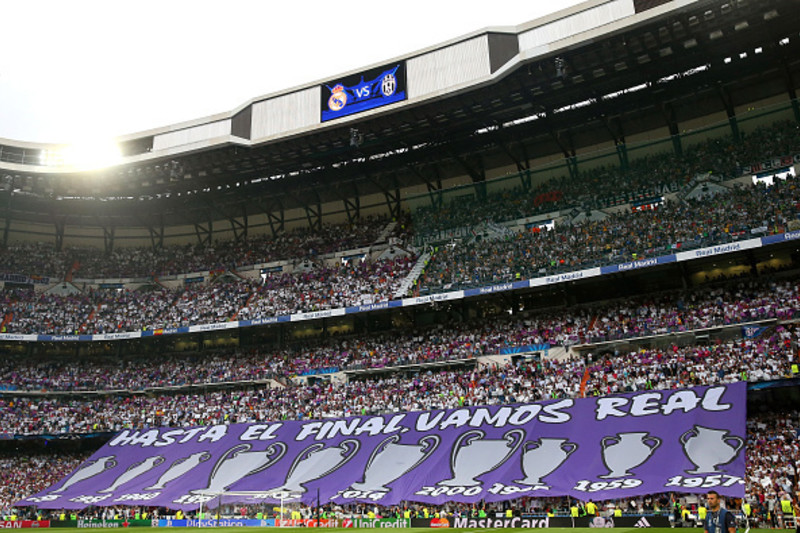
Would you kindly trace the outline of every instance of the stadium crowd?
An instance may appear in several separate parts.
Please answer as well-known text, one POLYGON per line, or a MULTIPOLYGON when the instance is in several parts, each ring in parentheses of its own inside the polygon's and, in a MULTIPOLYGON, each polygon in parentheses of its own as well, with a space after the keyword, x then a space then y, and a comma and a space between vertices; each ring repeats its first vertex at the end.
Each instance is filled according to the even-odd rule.
POLYGON ((23 498, 30 496, 47 488, 57 481, 64 478, 89 457, 89 453, 54 452, 46 453, 34 453, 2 452, 0 456, 0 516, 5 517, 13 514, 13 504, 23 498))
POLYGON ((191 284, 174 291, 166 289, 144 291, 110 288, 89 289, 84 292, 64 295, 37 292, 29 289, 9 289, 0 294, 0 308, 7 319, 3 327, 3 333, 42 333, 65 334, 110 333, 183 327, 198 324, 224 322, 238 318, 256 318, 358 305, 390 300, 414 263, 407 256, 373 262, 361 262, 356 265, 344 264, 335 268, 320 267, 310 271, 267 275, 263 282, 243 279, 218 281, 207 285, 191 284))
MULTIPOLYGON (((543 311, 512 317, 500 317, 376 335, 345 336, 294 343, 270 350, 263 346, 218 352, 162 355, 155 361, 144 356, 115 359, 101 358, 87 365, 85 360, 71 357, 37 359, 26 356, 9 356, 0 362, 0 386, 8 390, 139 390, 156 387, 272 379, 343 370, 361 370, 449 360, 458 360, 497 354, 504 348, 534 345, 564 346, 648 336, 773 319, 783 321, 795 318, 798 312, 798 284, 794 281, 740 280, 676 294, 653 295, 595 305, 543 311)), ((752 369, 752 378, 760 379, 761 374, 773 375, 769 370, 752 369)), ((780 334, 792 341, 790 332, 781 327, 780 334)), ((759 353, 769 353, 765 347, 756 347, 759 353)), ((132 308, 129 316, 137 316, 132 308)))
POLYGON ((487 194, 485 198, 470 198, 463 190, 456 194, 457 198, 442 207, 437 206, 421 207, 414 212, 414 224, 418 234, 427 235, 458 227, 473 226, 482 221, 504 222, 521 218, 568 209, 601 209, 627 203, 648 200, 682 189, 696 177, 713 175, 717 179, 724 180, 737 177, 741 174, 740 165, 759 162, 771 158, 800 152, 800 130, 795 122, 786 121, 759 128, 735 142, 731 137, 714 138, 686 148, 679 158, 672 151, 660 153, 632 160, 624 171, 619 165, 601 167, 581 172, 578 176, 553 178, 527 191, 519 187, 511 190, 487 194))
MULTIPOLYGON (((24 243, 8 244, 0 258, 0 272, 44 276, 61 280, 70 270, 76 278, 89 279, 154 277, 197 272, 234 269, 238 267, 294 259, 311 259, 337 251, 358 248, 374 244, 390 222, 387 217, 369 217, 346 224, 323 224, 320 229, 298 228, 272 237, 260 236, 241 241, 218 241, 211 246, 173 245, 156 249, 144 247, 120 247, 107 254, 96 248, 69 247, 57 252, 52 246, 36 243, 24 243)), ((402 235, 403 226, 399 223, 384 237, 402 235)))
MULTIPOLYGON (((418 230, 463 224, 473 226, 491 218, 501 221, 533 215, 544 209, 577 207, 583 210, 614 204, 608 198, 653 198, 644 189, 680 191, 679 195, 651 209, 610 214, 603 219, 571 223, 569 216, 560 218, 554 229, 509 232, 498 238, 467 241, 437 248, 416 285, 417 290, 439 291, 451 288, 533 278, 543 274, 644 259, 683 250, 731 242, 768 233, 781 233, 798 223, 800 190, 794 180, 778 181, 774 186, 726 186, 713 197, 683 198, 681 189, 697 175, 712 174, 720 179, 737 176, 739 163, 800 152, 800 134, 796 123, 778 123, 749 134, 739 144, 726 139, 709 140, 688 150, 682 158, 666 154, 636 159, 628 170, 594 169, 563 183, 545 183, 531 192, 512 191, 470 201, 465 198, 441 210, 419 209, 414 221, 418 230), (558 201, 536 203, 544 195, 558 201), (461 208, 463 217, 452 211, 461 208)), ((28 290, 6 290, 2 302, 3 315, 14 315, 5 326, 6 332, 66 334, 112 332, 144 328, 172 327, 229 319, 239 311, 252 318, 380 301, 394 297, 388 286, 397 288, 413 267, 407 260, 402 265, 379 262, 354 268, 316 268, 310 272, 272 275, 259 286, 220 289, 211 284, 165 291, 116 295, 99 288, 68 297, 38 294, 28 290), (141 308, 143 302, 151 316, 126 324, 127 306, 141 308), (244 308, 242 298, 250 298, 252 292, 260 293, 244 308), (208 310, 207 302, 214 302, 217 309, 208 310)), ((165 273, 218 272, 279 259, 299 260, 370 244, 387 235, 407 237, 409 220, 393 222, 377 217, 356 224, 326 225, 319 231, 297 230, 271 238, 261 237, 244 242, 218 242, 213 247, 169 246, 156 251, 142 248, 120 248, 107 255, 87 249, 58 252, 40 244, 11 244, 0 256, 0 273, 49 276, 60 281, 68 273, 80 278, 135 277, 156 279, 165 273)))
MULTIPOLYGON (((172 393, 76 395, 1 395, 0 410, 4 435, 64 435, 153 426, 183 426, 316 418, 535 401, 541 399, 780 378, 795 375, 800 329, 789 323, 774 324, 754 336, 708 344, 607 350, 582 359, 523 361, 510 365, 478 364, 473 357, 498 353, 504 347, 546 343, 562 346, 774 319, 786 321, 797 317, 797 281, 741 282, 687 292, 489 321, 368 337, 340 338, 271 350, 263 348, 197 356, 172 355, 153 360, 135 359, 86 366, 75 360, 24 361, 13 357, 0 362, 4 386, 26 390, 97 391, 279 378, 270 388, 248 384, 224 390, 177 390, 172 393), (358 374, 347 382, 294 383, 285 377, 327 369, 385 369, 405 364, 456 359, 466 360, 446 368, 358 374)), ((553 231, 523 232, 492 241, 439 248, 418 285, 435 290, 455 285, 498 282, 554 271, 651 257, 662 253, 785 231, 798 217, 800 191, 793 180, 770 187, 736 188, 710 199, 670 201, 652 210, 613 215, 601 221, 558 225, 553 231)), ((334 268, 320 268, 297 275, 270 275, 260 284, 242 280, 148 292, 97 289, 65 296, 15 289, 1 293, 5 332, 90 333, 166 328, 386 301, 412 267, 413 258, 334 268)), ((646 197, 661 187, 680 188, 698 173, 735 177, 737 164, 800 151, 797 127, 781 125, 746 136, 742 144, 711 140, 666 166, 659 156, 640 161, 627 171, 607 170, 585 174, 582 180, 547 184, 516 203, 505 197, 485 210, 463 208, 463 213, 421 214, 427 228, 477 223, 494 213, 505 220, 570 206, 592 208, 615 204, 621 193, 646 197), (535 199, 554 190, 553 201, 537 204, 535 199)), ((369 223, 325 228, 322 232, 298 233, 248 244, 221 243, 211 248, 120 249, 109 257, 82 249, 59 252, 37 245, 12 245, 1 254, 0 271, 62 277, 66 271, 82 277, 124 277, 222 269, 286 258, 304 258, 372 243, 386 227, 386 219, 369 223)), ((748 499, 774 513, 777 500, 797 491, 798 413, 752 416, 748 423, 748 499)), ((16 454, 0 459, 0 510, 62 477, 85 457, 79 456, 51 458, 16 454)), ((664 506, 663 497, 634 499, 617 504, 637 511, 664 506)), ((564 505, 560 502, 525 500, 530 510, 564 505)))
POLYGON ((758 337, 723 342, 713 345, 673 346, 598 354, 593 358, 546 359, 539 362, 477 365, 473 359, 456 368, 395 371, 387 375, 367 373, 353 377, 347 382, 304 384, 282 381, 269 387, 246 384, 232 390, 198 390, 179 389, 173 392, 151 391, 146 395, 116 393, 91 397, 51 395, 38 396, 6 395, 0 399, 4 433, 21 435, 85 433, 138 427, 207 425, 321 418, 452 408, 464 405, 492 405, 529 402, 544 399, 651 389, 670 389, 705 384, 777 379, 794 375, 792 365, 797 363, 798 328, 779 325, 766 330, 758 337))
POLYGON ((752 238, 762 234, 784 233, 791 222, 796 223, 800 209, 800 190, 794 181, 779 181, 769 189, 761 185, 733 190, 710 197, 669 201, 651 210, 612 214, 603 220, 561 224, 549 231, 532 230, 513 233, 491 240, 470 240, 450 246, 439 246, 418 282, 419 286, 435 292, 442 289, 491 284, 537 277, 541 275, 645 259, 687 250, 752 238))
MULTIPOLYGON (((797 220, 800 190, 794 181, 785 181, 768 188, 754 186, 709 198, 672 202, 653 210, 613 215, 604 220, 573 225, 563 224, 550 231, 521 231, 498 239, 438 247, 417 283, 418 289, 437 291, 453 287, 481 285, 532 278, 543 274, 648 258, 686 249, 725 243, 753 237, 754 232, 780 233, 797 220)), ((107 289, 90 289, 81 293, 63 296, 24 289, 8 289, 0 296, 5 319, 4 332, 65 334, 86 333, 109 333, 177 327, 230 320, 234 318, 257 318, 388 301, 413 268, 414 258, 403 258, 334 267, 321 267, 296 273, 269 274, 262 282, 244 281, 188 285, 176 291, 162 290, 142 291, 107 289), (145 313, 131 313, 143 308, 145 313)))

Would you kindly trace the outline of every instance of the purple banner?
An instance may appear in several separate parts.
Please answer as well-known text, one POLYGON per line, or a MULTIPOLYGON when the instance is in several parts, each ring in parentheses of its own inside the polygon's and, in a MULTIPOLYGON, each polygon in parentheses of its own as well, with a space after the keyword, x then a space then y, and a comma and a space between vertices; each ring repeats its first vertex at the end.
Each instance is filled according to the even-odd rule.
POLYGON ((227 492, 222 503, 298 501, 315 504, 318 491, 322 502, 366 501, 390 506, 407 500, 427 503, 497 501, 520 497, 569 495, 582 500, 599 500, 673 491, 703 493, 713 488, 725 496, 744 496, 746 383, 666 391, 651 391, 584 399, 566 399, 523 405, 481 407, 320 420, 122 431, 68 477, 47 490, 19 503, 47 508, 77 509, 92 505, 155 505, 188 510, 220 503, 220 492, 227 492))

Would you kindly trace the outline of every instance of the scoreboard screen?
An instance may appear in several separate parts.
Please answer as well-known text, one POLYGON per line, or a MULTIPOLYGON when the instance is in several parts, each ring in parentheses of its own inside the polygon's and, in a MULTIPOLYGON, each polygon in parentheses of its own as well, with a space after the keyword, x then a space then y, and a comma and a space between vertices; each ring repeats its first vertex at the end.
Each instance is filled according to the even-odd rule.
POLYGON ((323 122, 401 101, 406 99, 406 74, 404 61, 372 69, 359 74, 348 76, 322 85, 321 98, 321 121, 323 122))

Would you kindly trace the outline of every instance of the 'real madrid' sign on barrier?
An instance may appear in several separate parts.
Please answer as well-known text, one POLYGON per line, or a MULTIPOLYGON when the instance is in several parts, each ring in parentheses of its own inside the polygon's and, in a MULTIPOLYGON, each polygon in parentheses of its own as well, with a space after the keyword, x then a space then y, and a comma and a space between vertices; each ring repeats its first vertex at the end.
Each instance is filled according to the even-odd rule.
POLYGON ((520 497, 568 495, 581 499, 604 499, 663 492, 705 492, 713 488, 725 496, 744 496, 746 383, 665 391, 645 391, 615 396, 554 400, 540 403, 404 413, 336 419, 197 427, 126 430, 118 434, 69 476, 52 487, 19 503, 47 508, 81 508, 91 505, 155 505, 187 510, 221 503, 299 501, 315 505, 318 493, 322 502, 366 501, 391 506, 407 500, 428 503, 498 501, 520 497))
POLYGON ((321 85, 321 121, 323 122, 401 101, 406 99, 406 86, 405 63, 401 61, 396 63, 372 69, 363 73, 349 76, 321 85))

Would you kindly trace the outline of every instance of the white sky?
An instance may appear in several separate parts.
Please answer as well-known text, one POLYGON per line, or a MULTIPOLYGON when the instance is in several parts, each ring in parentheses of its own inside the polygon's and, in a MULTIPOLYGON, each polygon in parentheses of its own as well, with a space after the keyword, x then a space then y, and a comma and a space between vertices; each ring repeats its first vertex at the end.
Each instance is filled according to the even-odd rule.
POLYGON ((577 0, 402 0, 398 1, 310 0, 216 0, 101 0, 21 0, 3 3, 0 12, 3 22, 0 32, 0 138, 22 141, 65 143, 128 134, 231 110, 252 98, 331 77, 406 54, 490 26, 515 26, 581 2, 577 0))

